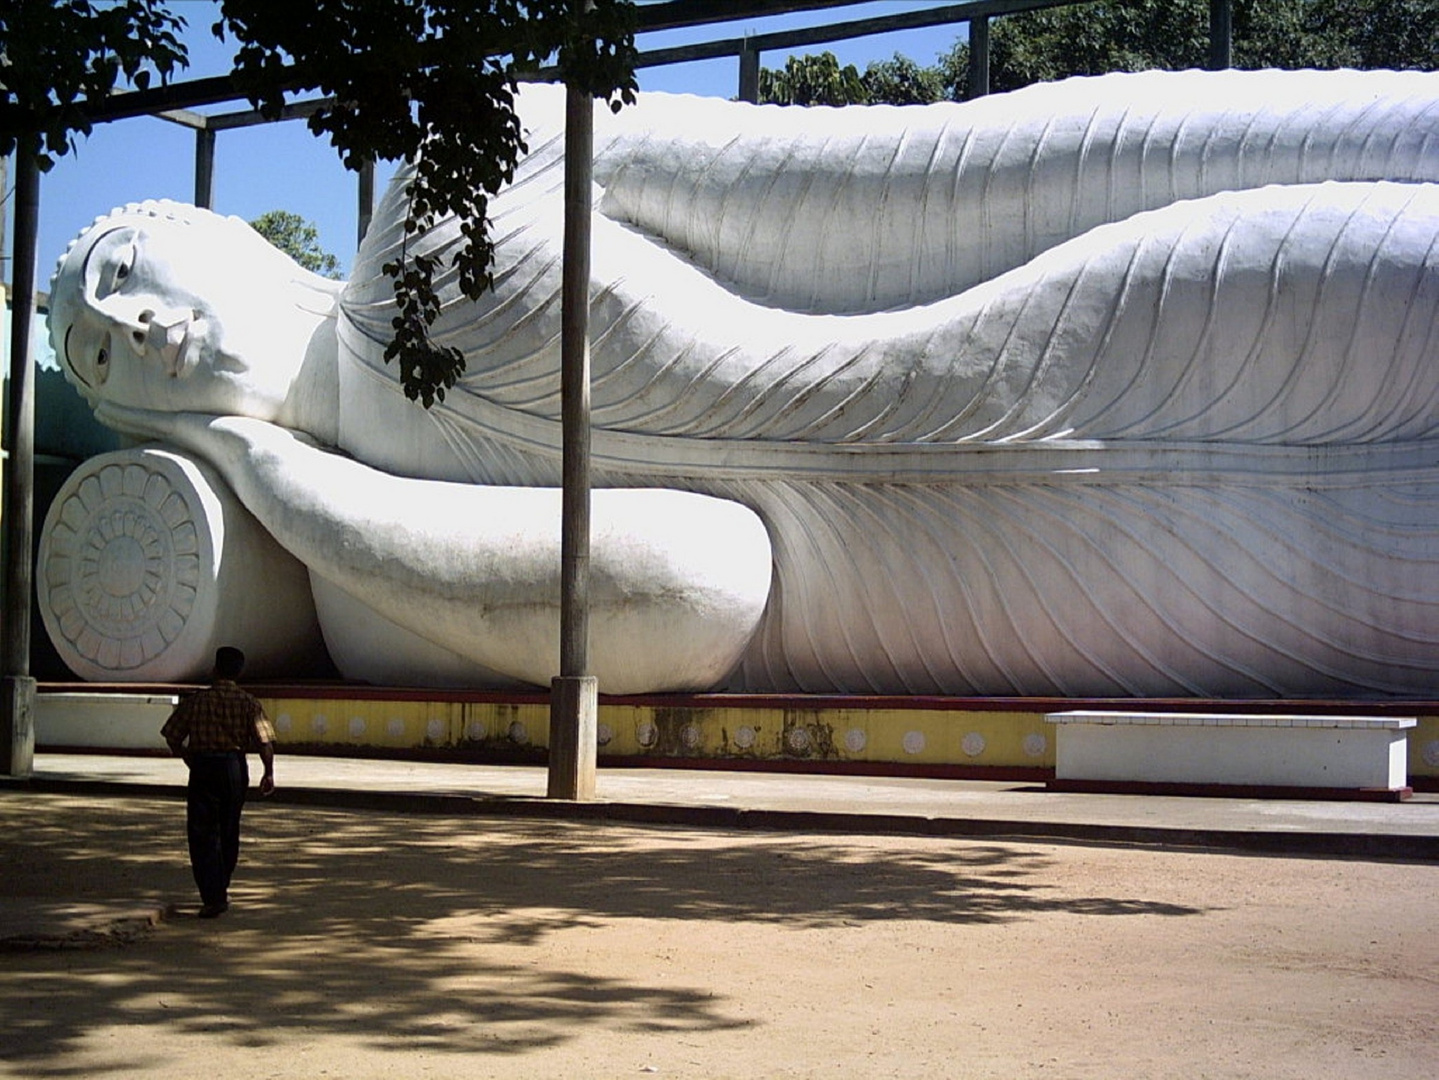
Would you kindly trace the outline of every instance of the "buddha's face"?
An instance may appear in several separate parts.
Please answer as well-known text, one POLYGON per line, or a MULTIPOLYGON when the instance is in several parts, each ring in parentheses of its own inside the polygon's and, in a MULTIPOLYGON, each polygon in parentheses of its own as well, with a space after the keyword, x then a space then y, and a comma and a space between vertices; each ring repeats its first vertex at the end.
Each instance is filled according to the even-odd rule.
POLYGON ((51 286, 51 335, 58 359, 68 376, 92 404, 105 401, 142 409, 246 415, 269 420, 275 419, 299 370, 314 313, 301 310, 309 298, 295 284, 305 273, 241 221, 184 208, 194 220, 184 221, 127 210, 101 220, 80 236, 64 259, 51 286))

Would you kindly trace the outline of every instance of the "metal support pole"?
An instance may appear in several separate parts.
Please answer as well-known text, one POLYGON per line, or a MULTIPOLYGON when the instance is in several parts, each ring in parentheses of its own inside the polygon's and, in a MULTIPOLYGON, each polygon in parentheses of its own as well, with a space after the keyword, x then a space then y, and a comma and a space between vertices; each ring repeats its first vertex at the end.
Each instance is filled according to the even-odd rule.
POLYGON ((195 164, 195 189, 194 202, 197 207, 213 209, 213 185, 216 132, 208 128, 198 128, 195 133, 196 139, 195 164))
POLYGON ((966 97, 970 99, 988 95, 990 91, 990 63, 989 20, 988 16, 979 16, 969 20, 969 82, 966 97))
POLYGON ((33 772, 33 708, 36 685, 29 668, 33 578, 34 370, 29 346, 35 298, 35 270, 40 171, 34 159, 22 150, 16 154, 11 306, 10 399, 5 432, 8 454, 5 460, 3 523, 5 556, 3 644, 3 684, 0 688, 0 774, 24 778, 33 772))
MULTIPOLYGON (((8 280, 10 276, 6 270, 5 215, 0 212, 0 283, 8 280)), ((9 156, 0 156, 0 199, 9 189, 8 175, 9 163, 9 156)))
POLYGON ((571 86, 567 92, 565 153, 561 363, 562 367, 562 479, 560 676, 552 682, 549 747, 548 794, 550 798, 586 800, 594 798, 597 745, 597 680, 588 674, 588 599, 590 520, 589 464, 590 458, 590 363, 588 334, 593 133, 593 98, 571 86))
POLYGON ((367 159, 361 166, 358 173, 357 192, 358 227, 357 246, 362 243, 367 233, 373 216, 374 196, 375 163, 373 159, 367 159))
POLYGON ((1224 70, 1233 67, 1232 0, 1210 0, 1210 40, 1209 69, 1214 70, 1224 70))
POLYGON ((746 40, 739 53, 739 77, 738 96, 739 100, 757 104, 759 95, 760 52, 746 40))

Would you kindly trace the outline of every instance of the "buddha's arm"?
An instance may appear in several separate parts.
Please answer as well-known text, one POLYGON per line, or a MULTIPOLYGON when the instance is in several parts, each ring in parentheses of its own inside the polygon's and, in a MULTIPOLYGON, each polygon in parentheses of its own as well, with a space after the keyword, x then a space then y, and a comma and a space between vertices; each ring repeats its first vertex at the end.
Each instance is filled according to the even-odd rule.
MULTIPOLYGON (((211 462, 270 534, 309 568, 397 624, 504 674, 542 683, 554 674, 560 585, 560 491, 552 489, 483 487, 396 477, 308 444, 288 430, 252 418, 142 414, 105 406, 103 419, 112 426, 149 431, 211 462)), ((622 490, 592 493, 591 621, 626 639, 643 667, 607 687, 614 690, 665 688, 666 674, 691 669, 702 659, 711 684, 735 661, 762 613, 769 589, 770 555, 765 528, 751 511, 734 503, 676 491, 622 490)))

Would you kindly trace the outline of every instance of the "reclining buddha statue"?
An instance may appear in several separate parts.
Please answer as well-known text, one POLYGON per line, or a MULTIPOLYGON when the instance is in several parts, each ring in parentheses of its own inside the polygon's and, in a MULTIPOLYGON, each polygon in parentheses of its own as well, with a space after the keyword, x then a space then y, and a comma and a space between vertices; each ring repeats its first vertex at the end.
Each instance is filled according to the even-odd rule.
MULTIPOLYGON (((1227 72, 1120 74, 1048 84, 961 104, 800 109, 655 94, 595 122, 591 292, 593 501, 590 667, 606 693, 701 690, 980 695, 1376 696, 1432 693, 1439 633, 1439 75, 1419 72, 1227 72)), ((345 676, 401 685, 543 685, 557 672, 561 455, 560 340, 564 91, 536 85, 518 95, 529 148, 512 183, 490 202, 494 288, 473 303, 445 276, 433 339, 464 354, 463 378, 428 411, 407 400, 383 355, 396 309, 384 266, 404 242, 405 169, 383 197, 347 284, 310 276, 238 221, 169 202, 132 205, 94 222, 64 253, 52 287, 51 334, 59 362, 105 424, 153 443, 92 466, 57 499, 45 532, 39 600, 62 654, 86 677, 151 679, 199 673, 212 640, 255 634, 291 656, 316 626, 345 676), (119 502, 155 519, 117 549, 119 502)), ((409 241, 412 251, 446 254, 461 235, 451 221, 409 241)))

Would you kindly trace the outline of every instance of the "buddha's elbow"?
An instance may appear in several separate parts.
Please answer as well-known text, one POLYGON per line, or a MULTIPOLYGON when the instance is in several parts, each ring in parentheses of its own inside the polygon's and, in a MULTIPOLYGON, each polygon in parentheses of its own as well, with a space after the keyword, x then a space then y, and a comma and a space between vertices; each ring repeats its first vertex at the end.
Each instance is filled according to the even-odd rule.
POLYGON ((759 517, 746 507, 722 500, 676 491, 629 491, 600 493, 611 497, 605 506, 598 503, 592 542, 589 619, 591 668, 607 693, 703 690, 717 688, 741 658, 763 615, 770 591, 772 559, 769 537, 759 517))

